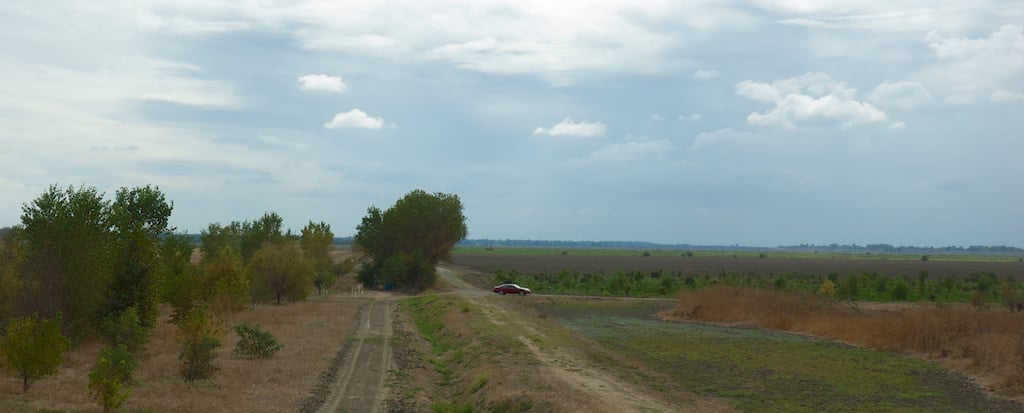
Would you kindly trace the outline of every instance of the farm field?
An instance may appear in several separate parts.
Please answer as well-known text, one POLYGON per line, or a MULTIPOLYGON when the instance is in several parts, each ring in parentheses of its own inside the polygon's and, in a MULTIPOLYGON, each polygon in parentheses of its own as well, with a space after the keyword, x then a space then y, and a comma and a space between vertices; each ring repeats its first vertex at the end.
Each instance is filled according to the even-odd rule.
POLYGON ((543 273, 556 273, 564 269, 582 272, 647 271, 660 271, 685 274, 752 273, 763 275, 791 273, 810 274, 825 276, 831 273, 843 275, 871 272, 889 276, 916 276, 923 270, 932 278, 965 277, 977 273, 992 273, 1001 279, 1011 275, 1024 279, 1024 263, 1005 257, 988 257, 934 256, 923 262, 920 257, 844 255, 820 257, 809 254, 779 256, 769 253, 763 259, 754 254, 709 253, 699 252, 690 257, 675 251, 670 255, 659 255, 656 251, 645 257, 640 251, 620 250, 572 250, 562 256, 560 251, 523 249, 486 251, 479 250, 456 250, 452 257, 455 264, 486 273, 517 271, 522 274, 543 273))
POLYGON ((645 256, 638 250, 627 256, 620 250, 611 255, 598 255, 602 250, 594 250, 592 255, 529 253, 518 255, 488 251, 453 255, 455 264, 467 269, 493 275, 489 283, 514 281, 546 294, 651 297, 673 297, 680 291, 692 291, 715 285, 727 285, 825 294, 847 301, 917 302, 921 301, 973 303, 984 306, 999 304, 1015 307, 1024 301, 1024 263, 993 258, 990 262, 974 256, 969 260, 955 260, 963 256, 948 256, 925 260, 894 259, 888 256, 871 259, 846 256, 816 257, 735 256, 718 253, 697 253, 693 255, 645 256))

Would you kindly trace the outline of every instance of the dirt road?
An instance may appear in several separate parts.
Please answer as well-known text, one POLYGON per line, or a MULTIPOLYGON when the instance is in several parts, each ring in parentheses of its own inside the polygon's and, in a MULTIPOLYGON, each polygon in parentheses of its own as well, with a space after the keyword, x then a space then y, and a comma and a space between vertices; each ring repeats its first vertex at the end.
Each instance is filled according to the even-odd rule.
POLYGON ((384 411, 383 401, 387 396, 385 382, 391 363, 389 340, 392 333, 391 313, 393 309, 392 300, 385 298, 370 298, 360 317, 360 323, 343 365, 339 368, 338 379, 330 397, 319 411, 324 413, 343 412, 349 413, 354 412, 376 413, 384 411))
MULTIPOLYGON (((701 411, 724 411, 721 407, 703 403, 695 403, 691 406, 669 406, 648 395, 644 391, 609 374, 602 368, 569 351, 556 348, 539 348, 536 342, 550 342, 543 332, 532 326, 507 309, 500 300, 506 297, 496 297, 493 293, 473 286, 462 280, 449 269, 439 268, 439 275, 455 288, 455 292, 478 305, 490 321, 496 324, 509 327, 508 330, 519 332, 517 337, 530 351, 543 367, 546 376, 556 378, 563 382, 577 394, 585 394, 587 400, 593 402, 586 410, 609 412, 678 412, 701 411)), ((514 299, 520 297, 508 297, 514 299)))

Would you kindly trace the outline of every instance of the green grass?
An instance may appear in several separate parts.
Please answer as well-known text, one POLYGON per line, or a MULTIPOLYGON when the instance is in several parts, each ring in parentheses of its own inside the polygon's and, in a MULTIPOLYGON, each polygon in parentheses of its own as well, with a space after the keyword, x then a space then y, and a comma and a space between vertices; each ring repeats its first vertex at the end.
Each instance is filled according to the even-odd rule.
MULTIPOLYGON (((614 353, 635 355, 643 364, 670 377, 683 388, 701 395, 727 399, 739 410, 789 412, 848 411, 982 411, 991 409, 984 397, 961 376, 950 373, 934 363, 893 354, 876 352, 803 336, 752 329, 659 321, 641 316, 644 304, 572 302, 560 304, 541 304, 540 308, 569 327, 596 341, 614 353)), ((656 307, 647 307, 647 315, 654 311, 656 307)))

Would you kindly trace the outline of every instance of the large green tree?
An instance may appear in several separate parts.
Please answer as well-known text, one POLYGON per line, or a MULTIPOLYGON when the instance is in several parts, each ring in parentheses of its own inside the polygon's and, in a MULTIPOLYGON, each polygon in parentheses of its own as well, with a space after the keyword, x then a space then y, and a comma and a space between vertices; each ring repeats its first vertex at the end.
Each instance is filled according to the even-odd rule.
POLYGON ((102 318, 109 285, 113 274, 109 204, 95 188, 59 188, 54 184, 38 198, 23 206, 22 231, 25 253, 23 264, 19 270, 23 283, 20 304, 21 314, 38 313, 46 318, 54 318, 62 312, 65 331, 75 338, 97 325, 102 318))
POLYGON ((173 209, 173 203, 167 201, 164 194, 157 188, 148 186, 133 188, 123 188, 117 191, 115 199, 111 205, 110 224, 113 230, 112 235, 113 254, 115 266, 108 301, 107 317, 117 317, 129 308, 135 307, 141 323, 146 329, 153 327, 158 314, 157 308, 158 296, 156 288, 158 284, 160 248, 160 236, 173 230, 167 224, 173 209))
POLYGON ((354 238, 354 245, 370 257, 370 262, 365 264, 359 275, 360 281, 371 285, 383 283, 406 289, 417 290, 431 286, 436 278, 434 267, 439 261, 450 259, 450 253, 455 244, 467 235, 466 219, 463 213, 463 205, 457 195, 440 193, 431 194, 421 190, 413 190, 397 201, 394 206, 384 211, 374 206, 369 208, 367 214, 357 228, 357 233, 354 238))
POLYGON ((247 270, 252 281, 251 291, 253 299, 260 302, 274 301, 280 305, 283 300, 296 301, 304 300, 312 290, 315 274, 313 267, 305 258, 301 249, 296 242, 284 242, 282 243, 268 243, 255 253, 248 265, 247 270))
POLYGON ((331 251, 334 235, 329 224, 323 222, 315 223, 311 221, 301 230, 300 244, 307 261, 313 266, 316 273, 314 283, 317 290, 325 290, 331 288, 337 276, 336 266, 331 256, 331 251))

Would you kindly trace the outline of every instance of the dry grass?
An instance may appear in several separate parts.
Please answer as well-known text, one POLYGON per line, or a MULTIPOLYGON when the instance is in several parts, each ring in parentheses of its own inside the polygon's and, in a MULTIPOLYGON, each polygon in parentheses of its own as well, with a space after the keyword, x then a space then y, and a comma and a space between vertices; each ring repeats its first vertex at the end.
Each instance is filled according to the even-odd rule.
POLYGON ((826 298, 809 294, 719 286, 680 294, 677 306, 664 314, 667 318, 686 319, 717 323, 738 324, 814 335, 876 350, 924 356, 942 361, 947 365, 978 378, 990 389, 1001 395, 1017 398, 1024 396, 1024 314, 1001 311, 983 311, 964 305, 939 305, 933 304, 886 306, 860 306, 849 303, 838 303, 826 298))
MULTIPOLYGON (((356 302, 334 296, 331 300, 314 299, 310 301, 280 306, 259 306, 252 310, 227 316, 222 322, 224 334, 216 362, 220 369, 211 381, 198 383, 190 388, 178 376, 177 345, 174 326, 168 323, 169 310, 165 309, 150 341, 140 355, 139 366, 134 376, 137 383, 124 408, 182 412, 270 412, 298 410, 320 373, 342 345, 355 324, 356 302), (239 337, 229 328, 240 323, 257 324, 275 336, 284 346, 271 360, 233 359, 230 354, 239 337)), ((39 381, 26 395, 20 395, 20 381, 6 377, 0 380, 0 411, 33 411, 39 409, 50 409, 68 411, 100 411, 99 407, 87 397, 87 376, 102 345, 94 342, 82 345, 69 353, 57 376, 39 381)))

